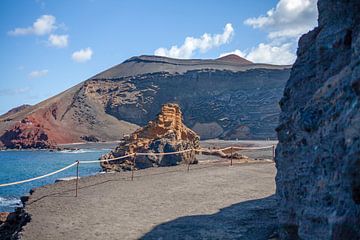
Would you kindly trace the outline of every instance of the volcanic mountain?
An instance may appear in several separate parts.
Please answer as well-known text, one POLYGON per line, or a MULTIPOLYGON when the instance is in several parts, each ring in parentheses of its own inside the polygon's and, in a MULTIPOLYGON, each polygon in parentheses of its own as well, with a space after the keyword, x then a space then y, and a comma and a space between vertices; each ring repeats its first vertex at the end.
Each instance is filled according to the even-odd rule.
POLYGON ((31 147, 31 141, 45 141, 49 144, 71 143, 86 140, 118 140, 154 118, 163 104, 170 102, 178 103, 183 111, 184 123, 200 135, 202 139, 211 138, 238 139, 256 139, 275 138, 275 129, 278 119, 279 111, 278 102, 282 95, 284 86, 289 76, 291 66, 283 66, 264 64, 256 64, 235 55, 231 55, 216 59, 203 60, 195 59, 184 60, 155 56, 145 56, 133 57, 120 64, 108 69, 73 87, 53 97, 33 106, 23 106, 0 116, 0 139, 3 145, 13 148, 22 147, 31 147))
POLYGON ((245 65, 249 64, 253 64, 252 62, 239 56, 235 54, 231 54, 224 56, 217 59, 219 61, 225 61, 241 64, 245 65))

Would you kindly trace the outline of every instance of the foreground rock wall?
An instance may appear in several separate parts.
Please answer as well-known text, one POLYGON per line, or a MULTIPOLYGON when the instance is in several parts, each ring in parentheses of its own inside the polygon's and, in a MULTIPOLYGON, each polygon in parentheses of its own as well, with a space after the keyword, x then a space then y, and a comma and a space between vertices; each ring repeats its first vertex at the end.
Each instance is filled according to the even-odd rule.
POLYGON ((319 14, 319 26, 301 38, 299 44, 298 57, 293 67, 290 78, 285 88, 283 97, 280 103, 281 107, 280 124, 277 129, 279 142, 276 152, 276 158, 277 174, 276 179, 279 204, 280 235, 282 239, 360 239, 360 34, 360 2, 356 0, 319 0, 318 4, 319 14))

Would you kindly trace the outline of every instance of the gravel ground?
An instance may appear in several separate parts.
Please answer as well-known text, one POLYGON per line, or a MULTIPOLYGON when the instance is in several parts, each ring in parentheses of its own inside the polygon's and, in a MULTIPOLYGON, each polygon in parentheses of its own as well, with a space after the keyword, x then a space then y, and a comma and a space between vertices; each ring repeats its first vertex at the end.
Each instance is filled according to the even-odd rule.
POLYGON ((75 181, 61 182, 36 189, 26 205, 25 209, 31 216, 31 220, 24 228, 21 234, 21 239, 29 240, 54 239, 191 239, 268 239, 275 229, 276 225, 274 193, 275 189, 275 167, 273 163, 236 163, 231 167, 226 163, 219 162, 215 163, 192 165, 188 173, 184 164, 174 167, 152 168, 135 172, 134 182, 130 180, 131 173, 109 173, 80 179, 78 197, 74 195, 75 181))

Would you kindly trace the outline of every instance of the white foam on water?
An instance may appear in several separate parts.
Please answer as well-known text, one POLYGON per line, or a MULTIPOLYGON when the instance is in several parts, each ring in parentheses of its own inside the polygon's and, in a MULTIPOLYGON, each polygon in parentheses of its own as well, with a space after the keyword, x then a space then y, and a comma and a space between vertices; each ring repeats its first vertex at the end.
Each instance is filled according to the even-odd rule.
POLYGON ((13 208, 22 206, 21 205, 21 200, 17 198, 13 197, 1 197, 0 195, 0 207, 8 207, 13 208))
POLYGON ((80 149, 76 150, 63 150, 59 152, 62 153, 69 153, 74 154, 83 153, 98 152, 98 150, 84 149, 80 149))

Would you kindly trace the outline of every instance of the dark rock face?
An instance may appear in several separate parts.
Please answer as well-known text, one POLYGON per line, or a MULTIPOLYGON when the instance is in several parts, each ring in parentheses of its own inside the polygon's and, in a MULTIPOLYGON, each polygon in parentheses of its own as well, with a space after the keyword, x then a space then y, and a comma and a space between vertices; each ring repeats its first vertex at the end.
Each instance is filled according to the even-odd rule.
MULTIPOLYGON (((102 159, 110 159, 136 153, 167 153, 199 148, 199 136, 194 132, 183 124, 182 119, 182 114, 180 108, 177 104, 166 104, 162 106, 161 111, 155 120, 150 122, 145 126, 137 130, 121 143, 111 152, 103 156, 102 159)), ((195 151, 190 151, 177 154, 161 155, 137 155, 135 159, 131 157, 114 161, 101 163, 102 168, 107 171, 112 170, 119 171, 130 170, 135 162, 135 168, 140 169, 157 166, 171 166, 183 163, 196 163, 195 156, 195 151)))
POLYGON ((19 239, 20 232, 25 225, 30 221, 30 216, 21 208, 17 208, 15 211, 10 213, 6 212, 0 212, 0 239, 5 240, 10 240, 19 239))
POLYGON ((318 4, 319 12, 319 26, 301 38, 299 44, 298 57, 294 65, 281 102, 280 124, 277 129, 279 142, 276 152, 276 165, 278 170, 276 178, 279 207, 278 215, 280 223, 280 235, 282 239, 360 239, 360 13, 360 2, 356 0, 319 0, 318 4))
POLYGON ((164 72, 147 74, 136 76, 111 79, 91 79, 84 84, 85 91, 92 98, 102 102, 108 114, 122 120, 142 126, 155 117, 162 104, 169 102, 175 102, 179 104, 184 114, 184 123, 198 133, 202 139, 216 138, 229 139, 257 139, 276 138, 275 128, 278 121, 279 108, 278 104, 289 73, 287 69, 280 70, 268 69, 252 69, 238 72, 214 70, 194 70, 179 74, 171 74, 164 72))
POLYGON ((99 142, 99 140, 96 136, 90 135, 86 136, 87 135, 79 137, 83 140, 87 142, 99 142))

